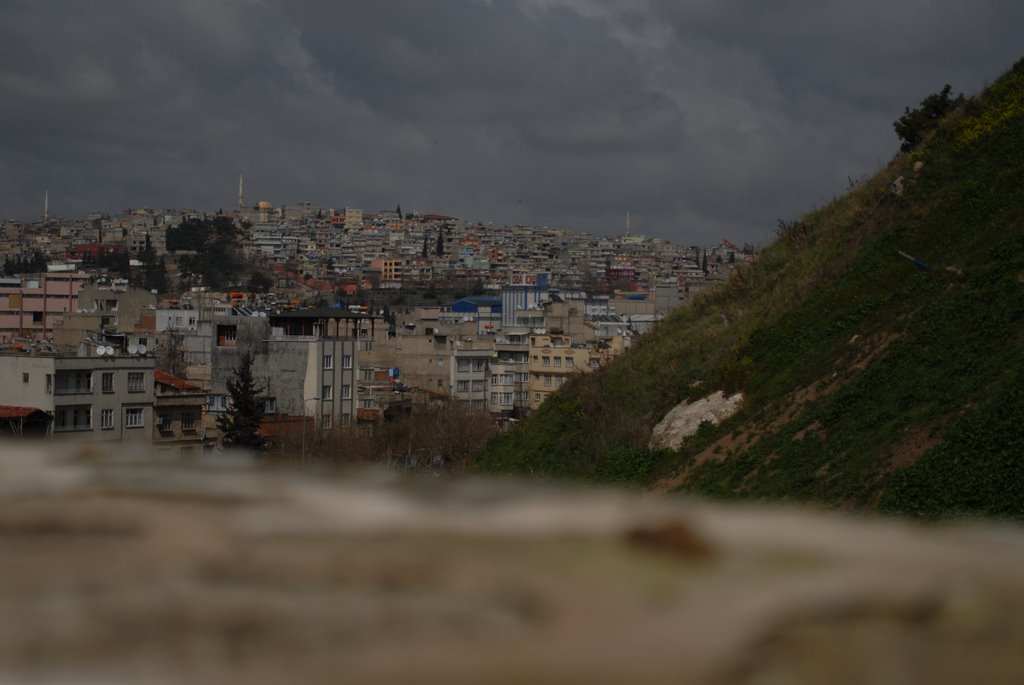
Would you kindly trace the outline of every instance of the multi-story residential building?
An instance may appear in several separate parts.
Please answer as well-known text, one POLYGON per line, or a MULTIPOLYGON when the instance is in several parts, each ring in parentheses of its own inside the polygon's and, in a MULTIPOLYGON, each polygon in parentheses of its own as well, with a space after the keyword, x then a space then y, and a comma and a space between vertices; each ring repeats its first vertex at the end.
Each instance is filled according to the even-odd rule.
POLYGON ((588 373, 598 368, 623 352, 625 348, 625 337, 619 336, 597 340, 591 343, 574 342, 570 335, 551 335, 531 334, 529 340, 529 371, 530 375, 529 408, 534 411, 554 392, 558 390, 573 373, 588 373))
POLYGON ((495 416, 508 418, 515 416, 528 407, 529 391, 529 329, 506 329, 492 339, 493 351, 489 366, 490 376, 488 387, 488 411, 495 416))
MULTIPOLYGON (((374 317, 337 310, 304 310, 270 315, 266 317, 231 316, 200 323, 196 338, 200 344, 185 345, 194 370, 206 365, 208 390, 207 413, 213 418, 228 409, 227 381, 236 372, 243 353, 253 354, 253 376, 262 388, 266 414, 311 417, 321 430, 354 425, 358 407, 357 359, 363 322, 374 322, 374 317)), ((214 428, 212 421, 207 420, 208 428, 214 428)))
POLYGON ((155 387, 154 406, 153 441, 159 451, 176 451, 182 455, 197 455, 203 452, 205 433, 202 420, 202 410, 206 400, 206 393, 198 386, 185 381, 157 368, 154 372, 155 387))
POLYGON ((152 357, 114 355, 92 356, 61 356, 53 354, 2 354, 0 358, 0 404, 38 409, 52 415, 51 433, 54 438, 88 441, 128 441, 151 442, 153 433, 154 375, 154 361, 152 357))
POLYGON ((448 333, 429 325, 427 330, 405 332, 400 327, 396 336, 375 342, 373 350, 361 355, 361 361, 372 367, 397 369, 401 381, 407 388, 420 390, 423 397, 439 396, 446 397, 450 395, 452 377, 450 372, 451 362, 448 333))
POLYGON ((0 279, 0 343, 11 342, 16 338, 28 338, 34 340, 51 340, 55 329, 61 325, 66 313, 76 311, 78 306, 78 294, 81 288, 91 278, 86 272, 45 274, 0 279))
POLYGON ((195 332, 198 324, 199 311, 191 308, 159 308, 154 311, 155 319, 155 333, 162 333, 167 332, 176 333, 195 332))
POLYGON ((571 335, 560 335, 532 334, 529 339, 529 349, 530 397, 528 405, 531 410, 536 410, 547 398, 552 393, 561 387, 569 375, 585 368, 586 351, 581 348, 577 349, 573 347, 571 335))
POLYGON ((397 288, 401 287, 403 279, 403 261, 400 259, 376 259, 371 262, 371 268, 380 270, 380 287, 385 288, 397 288))
POLYGON ((486 409, 487 387, 489 376, 489 363, 492 353, 490 341, 456 341, 452 354, 451 375, 451 399, 466 403, 472 408, 482 410, 486 409))
POLYGON ((344 225, 346 229, 358 228, 362 226, 363 222, 363 213, 362 209, 345 207, 344 210, 344 225))
POLYGON ((156 295, 142 288, 128 285, 127 280, 119 279, 104 284, 88 283, 79 289, 77 310, 66 313, 60 326, 54 330, 53 343, 64 349, 73 350, 86 338, 109 339, 118 338, 122 340, 121 351, 127 351, 128 344, 138 345, 141 336, 143 345, 149 345, 153 330, 152 320, 147 323, 147 318, 154 316, 157 299, 156 295))

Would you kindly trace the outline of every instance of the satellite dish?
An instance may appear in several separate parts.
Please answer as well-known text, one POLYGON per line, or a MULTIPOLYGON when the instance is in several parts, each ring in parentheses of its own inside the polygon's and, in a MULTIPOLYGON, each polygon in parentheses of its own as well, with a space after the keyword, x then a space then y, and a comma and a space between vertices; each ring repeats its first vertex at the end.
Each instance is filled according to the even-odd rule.
POLYGON ((104 356, 106 353, 106 349, 105 347, 101 345, 96 348, 95 353, 98 356, 104 356))
POLYGON ((145 355, 147 351, 147 346, 143 344, 139 344, 138 347, 138 354, 143 355, 145 355))
POLYGON ((105 346, 105 354, 108 355, 114 355, 115 349, 111 346, 105 346))
POLYGON ((132 355, 134 355, 138 354, 138 347, 136 344, 132 343, 128 345, 128 353, 132 355))

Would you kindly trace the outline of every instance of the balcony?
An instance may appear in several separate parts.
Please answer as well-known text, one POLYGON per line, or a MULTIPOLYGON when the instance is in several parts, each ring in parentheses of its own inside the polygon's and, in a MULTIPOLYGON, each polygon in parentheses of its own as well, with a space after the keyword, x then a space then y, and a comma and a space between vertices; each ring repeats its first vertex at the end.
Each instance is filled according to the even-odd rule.
POLYGON ((54 387, 53 391, 55 395, 63 396, 70 395, 92 395, 93 391, 91 374, 85 374, 63 375, 58 374, 54 380, 54 387))

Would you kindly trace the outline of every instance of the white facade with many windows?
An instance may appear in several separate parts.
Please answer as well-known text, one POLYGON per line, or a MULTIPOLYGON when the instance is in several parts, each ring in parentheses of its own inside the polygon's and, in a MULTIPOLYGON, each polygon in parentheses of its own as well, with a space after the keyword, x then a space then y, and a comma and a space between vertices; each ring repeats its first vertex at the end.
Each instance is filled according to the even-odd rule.
POLYGON ((41 409, 52 416, 50 433, 54 438, 93 441, 152 441, 154 381, 154 359, 150 357, 105 355, 84 357, 74 356, 10 355, 3 353, 0 357, 0 404, 41 409))

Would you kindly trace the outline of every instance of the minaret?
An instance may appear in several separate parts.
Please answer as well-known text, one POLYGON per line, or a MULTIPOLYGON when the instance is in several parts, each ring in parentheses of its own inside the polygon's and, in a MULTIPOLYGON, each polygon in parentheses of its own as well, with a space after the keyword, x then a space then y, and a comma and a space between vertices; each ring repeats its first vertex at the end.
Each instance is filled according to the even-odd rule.
POLYGON ((626 214, 625 237, 629 237, 630 235, 630 214, 628 210, 626 214))
POLYGON ((48 223, 48 190, 46 190, 44 194, 44 223, 48 223))
POLYGON ((243 178, 244 177, 240 174, 239 180, 238 201, 238 206, 239 210, 243 210, 244 206, 243 178))

